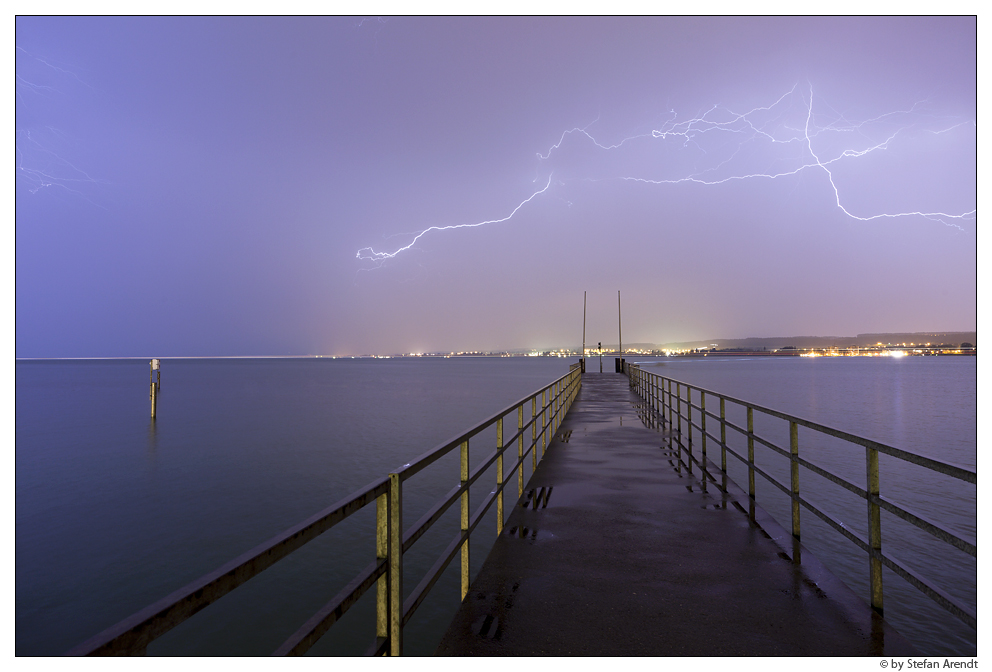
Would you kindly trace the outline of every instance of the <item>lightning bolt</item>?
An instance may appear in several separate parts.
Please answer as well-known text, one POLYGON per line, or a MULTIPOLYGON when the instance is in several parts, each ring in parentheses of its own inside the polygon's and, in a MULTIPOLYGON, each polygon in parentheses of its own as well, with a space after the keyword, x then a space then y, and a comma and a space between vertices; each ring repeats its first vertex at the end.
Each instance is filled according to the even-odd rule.
MULTIPOLYGON (((657 185, 672 185, 691 183, 713 186, 735 181, 756 180, 770 180, 795 175, 807 170, 818 169, 825 173, 832 188, 836 207, 847 216, 858 221, 869 221, 888 218, 919 217, 964 230, 955 220, 972 220, 978 211, 974 209, 957 213, 913 210, 857 215, 844 205, 830 166, 846 159, 854 159, 887 149, 908 128, 900 128, 890 134, 883 140, 862 149, 844 149, 831 158, 821 158, 822 153, 814 150, 813 139, 826 132, 861 133, 866 126, 892 117, 914 114, 921 103, 915 103, 910 109, 888 112, 862 122, 852 123, 841 116, 838 121, 819 129, 814 124, 812 86, 810 88, 808 101, 804 101, 805 122, 801 130, 783 125, 784 130, 791 132, 791 137, 777 137, 751 120, 759 113, 771 111, 797 91, 795 86, 791 91, 783 95, 772 105, 755 108, 743 114, 730 113, 731 118, 723 122, 708 117, 721 108, 715 106, 700 116, 681 122, 672 121, 648 134, 633 136, 608 148, 616 148, 628 141, 649 136, 656 139, 682 138, 683 146, 694 145, 702 152, 707 153, 696 141, 705 134, 716 132, 742 133, 746 136, 732 156, 712 168, 669 179, 655 179, 633 176, 622 176, 621 180, 657 185), (800 162, 790 169, 771 172, 743 172, 722 177, 709 177, 735 159, 746 144, 760 139, 780 145, 800 144, 811 159, 800 162)), ((959 122, 941 130, 922 129, 936 135, 944 134, 969 122, 959 122)), ((606 147, 589 136, 598 148, 606 147)), ((541 158, 549 158, 550 152, 541 158)))
POLYGON ((526 204, 549 189, 552 183, 552 179, 550 175, 546 185, 521 202, 505 217, 478 222, 443 226, 431 226, 421 231, 406 235, 415 235, 410 243, 392 252, 377 252, 371 247, 361 248, 356 255, 357 259, 376 262, 377 267, 383 262, 396 256, 414 246, 419 239, 431 231, 441 231, 465 228, 474 228, 490 224, 496 224, 508 221, 526 204))
MULTIPOLYGON (((939 212, 927 212, 915 211, 896 213, 882 213, 869 216, 859 216, 852 213, 842 204, 839 189, 834 181, 833 174, 828 167, 824 164, 813 150, 812 143, 809 137, 809 127, 812 116, 812 102, 813 94, 811 86, 810 91, 809 111, 807 118, 805 135, 809 152, 819 167, 825 171, 834 191, 836 205, 845 215, 860 221, 869 221, 882 218, 895 218, 915 216, 921 217, 963 230, 960 225, 945 220, 954 219, 967 219, 973 217, 976 213, 976 209, 960 214, 954 214, 939 212)), ((844 150, 834 161, 844 158, 859 157, 874 151, 887 148, 888 144, 898 135, 899 131, 890 136, 883 142, 862 151, 852 150, 844 150)), ((940 134, 951 129, 946 129, 935 133, 940 134)), ((962 125, 958 124, 954 127, 962 125)))
MULTIPOLYGON (((625 152, 647 152, 639 157, 664 161, 659 169, 674 174, 666 177, 616 173, 609 177, 578 177, 575 181, 592 182, 615 180, 653 185, 676 185, 693 183, 712 187, 738 181, 769 181, 816 171, 824 173, 833 192, 833 205, 849 218, 859 221, 918 217, 964 231, 959 222, 975 220, 977 209, 958 212, 911 210, 859 213, 844 203, 834 172, 839 165, 886 151, 915 131, 941 135, 971 123, 958 118, 937 118, 919 109, 928 101, 918 101, 906 109, 893 110, 862 121, 853 121, 822 103, 817 103, 827 111, 814 114, 812 84, 805 92, 797 84, 770 103, 741 113, 716 104, 690 118, 682 118, 673 110, 667 110, 663 123, 649 131, 635 134, 611 143, 597 138, 590 129, 600 120, 566 130, 546 152, 536 152, 539 165, 549 161, 571 140, 590 143, 596 151, 630 158, 625 152), (763 171, 743 170, 758 161, 768 164, 763 171), (830 150, 831 138, 846 139, 843 145, 830 150), (817 117, 827 117, 830 122, 817 126, 817 117), (921 121, 930 118, 929 128, 922 127, 921 121), (670 154, 672 146, 679 154, 670 154), (661 143, 660 153, 655 143, 661 143)), ((379 265, 411 248, 425 233, 504 222, 514 216, 524 205, 550 189, 550 176, 545 187, 524 200, 506 217, 469 224, 433 226, 415 233, 412 242, 392 252, 377 252, 370 247, 360 249, 355 257, 379 265)))
MULTIPOLYGON (((34 196, 47 189, 60 190, 78 197, 98 207, 104 208, 79 189, 85 185, 103 184, 53 148, 66 144, 69 139, 65 133, 56 128, 40 125, 33 128, 16 128, 15 133, 15 150, 18 182, 26 183, 28 192, 34 196)), ((30 61, 19 61, 15 78, 17 99, 29 104, 24 93, 39 96, 43 104, 48 105, 60 98, 69 94, 64 90, 48 83, 43 84, 28 80, 22 72, 35 64, 40 64, 42 68, 34 67, 36 75, 73 86, 78 83, 92 90, 91 86, 70 70, 60 67, 29 52, 17 45, 16 50, 30 61)))

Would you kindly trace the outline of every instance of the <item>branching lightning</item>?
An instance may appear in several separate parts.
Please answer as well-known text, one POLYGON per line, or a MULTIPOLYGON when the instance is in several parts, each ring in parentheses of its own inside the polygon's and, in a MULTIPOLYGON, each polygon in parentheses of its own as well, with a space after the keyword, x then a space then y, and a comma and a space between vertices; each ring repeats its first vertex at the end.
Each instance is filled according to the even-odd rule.
POLYGON ((39 117, 47 116, 60 101, 71 97, 74 87, 81 85, 89 89, 93 88, 72 71, 41 58, 17 45, 18 62, 15 75, 19 122, 24 123, 15 130, 16 173, 18 182, 23 183, 30 194, 36 195, 45 190, 53 190, 73 195, 99 207, 81 188, 88 184, 96 185, 101 183, 73 161, 66 157, 65 146, 69 140, 68 135, 60 129, 38 121, 39 117))
POLYGON ((410 243, 392 252, 377 252, 371 247, 362 248, 356 253, 356 258, 376 262, 377 266, 384 262, 413 247, 420 238, 431 231, 441 231, 464 228, 475 228, 490 224, 496 224, 508 221, 526 204, 549 189, 552 183, 550 175, 546 185, 521 202, 505 217, 480 222, 442 226, 432 226, 410 235, 414 236, 410 243))
MULTIPOLYGON (((913 113, 918 104, 909 110, 892 112, 858 123, 845 122, 842 126, 835 123, 818 129, 813 123, 812 89, 806 107, 806 119, 800 135, 791 127, 783 127, 793 135, 785 138, 777 137, 754 125, 750 120, 756 113, 770 111, 795 92, 795 88, 769 107, 756 108, 744 114, 734 114, 730 121, 720 122, 710 120, 706 116, 718 108, 713 108, 705 114, 692 120, 667 125, 650 133, 655 138, 682 137, 686 143, 693 142, 699 135, 714 131, 745 132, 749 134, 747 141, 761 139, 773 144, 801 143, 812 160, 803 160, 790 169, 773 172, 738 173, 720 177, 708 177, 730 162, 733 157, 710 169, 671 179, 652 179, 641 177, 626 176, 619 178, 627 181, 671 185, 690 182, 711 186, 733 181, 782 178, 813 169, 821 169, 827 176, 833 190, 836 206, 847 216, 860 221, 868 221, 885 218, 920 217, 961 229, 953 220, 969 220, 974 218, 976 210, 959 213, 912 211, 886 212, 867 215, 857 215, 842 204, 840 191, 829 166, 847 159, 859 158, 874 152, 887 149, 906 128, 899 128, 880 141, 861 149, 844 149, 833 157, 824 159, 814 150, 813 139, 825 132, 858 132, 867 125, 895 115, 908 115, 913 113)), ((922 129, 934 134, 942 134, 968 122, 960 122, 941 130, 922 129)))
MULTIPOLYGON (((45 188, 57 187, 86 198, 84 194, 70 187, 69 183, 98 183, 95 179, 69 161, 44 146, 36 140, 28 130, 18 130, 16 134, 18 142, 15 146, 18 161, 17 165, 18 173, 29 181, 28 189, 33 195, 45 188), (25 165, 24 160, 25 145, 32 147, 37 154, 48 157, 48 165, 44 168, 25 165), (61 169, 56 175, 57 168, 61 169)), ((48 128, 52 133, 58 135, 57 129, 48 128)))
MULTIPOLYGON (((891 211, 864 212, 846 203, 835 174, 839 167, 911 142, 922 132, 939 136, 976 122, 955 117, 940 117, 926 111, 926 101, 918 101, 908 108, 891 111, 857 122, 821 102, 814 111, 813 87, 803 90, 798 84, 771 103, 741 113, 716 104, 690 118, 681 118, 673 109, 668 111, 661 126, 611 142, 602 141, 590 130, 599 120, 565 131, 546 152, 536 154, 540 165, 550 170, 553 158, 569 167, 558 183, 571 181, 598 182, 611 180, 669 186, 691 183, 712 187, 732 182, 776 180, 808 172, 824 174, 833 192, 833 205, 847 217, 864 222, 883 219, 920 218, 963 230, 961 223, 975 220, 977 209, 955 212, 902 209, 891 211), (578 175, 565 149, 580 150, 582 142, 591 143, 591 151, 611 156, 614 163, 595 164, 607 175, 578 175), (635 173, 604 167, 618 162, 639 168, 635 173)), ((376 252, 370 246, 357 251, 357 259, 374 262, 376 267, 410 249, 426 232, 475 227, 507 221, 531 200, 548 191, 552 183, 550 177, 545 187, 524 200, 507 217, 470 224, 432 226, 414 234, 412 242, 392 252, 376 252)))

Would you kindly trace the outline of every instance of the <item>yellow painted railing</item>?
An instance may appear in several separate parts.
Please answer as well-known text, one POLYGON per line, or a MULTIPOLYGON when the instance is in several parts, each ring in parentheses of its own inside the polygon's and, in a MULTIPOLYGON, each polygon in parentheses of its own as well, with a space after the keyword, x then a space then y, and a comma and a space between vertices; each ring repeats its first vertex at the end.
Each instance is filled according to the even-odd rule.
POLYGON ((376 511, 376 558, 278 648, 274 655, 302 655, 373 586, 376 594, 376 639, 368 653, 398 655, 403 652, 403 628, 450 563, 459 553, 461 558, 461 600, 467 595, 470 582, 470 536, 495 502, 497 509, 497 533, 501 533, 507 516, 504 501, 505 477, 518 470, 517 487, 518 499, 524 492, 524 462, 529 455, 535 470, 581 387, 580 365, 576 362, 565 375, 382 478, 376 480, 306 520, 120 622, 69 651, 67 655, 143 655, 149 643, 356 512, 374 503, 376 511), (403 531, 403 483, 456 449, 460 455, 459 483, 413 525, 403 531), (454 503, 460 504, 460 530, 410 595, 403 597, 403 556, 454 503), (479 463, 471 467, 469 446, 472 438, 495 425, 496 445, 479 463), (473 512, 470 508, 469 489, 496 463, 496 487, 473 512), (517 421, 514 434, 504 427, 508 418, 517 421), (508 474, 504 463, 507 452, 512 456, 508 474))
POLYGON ((870 605, 881 614, 883 609, 882 566, 887 567, 969 626, 976 628, 975 613, 894 559, 890 552, 882 553, 881 510, 886 511, 928 533, 945 544, 973 557, 977 557, 977 545, 886 498, 880 494, 879 461, 880 453, 971 484, 977 484, 976 472, 925 457, 800 418, 643 370, 630 363, 626 368, 633 391, 645 401, 647 411, 668 430, 669 447, 678 454, 678 465, 691 472, 694 463, 701 469, 701 478, 716 482, 712 470, 727 475, 727 454, 733 456, 747 467, 747 490, 752 520, 756 501, 755 474, 759 475, 786 495, 790 500, 792 536, 797 540, 801 538, 800 511, 803 507, 867 553, 870 605), (864 447, 865 453, 865 485, 857 485, 810 462, 799 455, 799 426, 864 447), (866 503, 868 539, 864 539, 800 495, 800 467, 833 483, 861 498, 866 503), (753 414, 757 413, 788 422, 790 446, 786 449, 755 433, 753 414), (755 443, 789 459, 789 483, 781 483, 770 474, 767 465, 758 465, 755 460, 755 443), (746 428, 727 420, 726 405, 730 403, 746 410, 746 428), (727 438, 727 429, 746 439, 746 455, 734 450, 727 438), (707 458, 708 441, 720 449, 720 467, 707 458), (707 430, 707 419, 719 423, 719 437, 707 430), (700 445, 699 458, 694 454, 693 433, 695 429, 700 445), (719 402, 719 414, 714 412, 714 402, 719 402))

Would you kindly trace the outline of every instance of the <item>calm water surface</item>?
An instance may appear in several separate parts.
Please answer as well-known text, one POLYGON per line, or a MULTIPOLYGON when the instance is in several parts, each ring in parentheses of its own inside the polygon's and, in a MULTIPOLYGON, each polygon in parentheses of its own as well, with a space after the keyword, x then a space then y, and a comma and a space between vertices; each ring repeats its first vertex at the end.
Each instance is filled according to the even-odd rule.
MULTIPOLYGON (((148 420, 147 361, 21 361, 16 364, 16 654, 58 654, 307 517, 567 372, 568 361, 544 357, 366 360, 164 360, 157 421, 148 420)), ((976 370, 974 358, 840 359, 708 359, 643 360, 646 369, 973 469, 976 461, 976 370)), ((152 644, 148 654, 269 654, 340 589, 374 554, 372 509, 362 511, 152 644)), ((886 574, 886 616, 926 652, 964 655, 975 652, 975 634, 886 574)), ((883 464, 882 494, 910 498, 914 506, 971 540, 975 538, 975 487, 948 486, 883 464)), ((923 572, 938 571, 940 587, 975 608, 975 561, 953 557, 882 519, 885 544, 906 538, 915 552, 898 558, 923 572)), ((430 654, 458 605, 457 566, 449 569, 407 627, 407 652, 430 654)), ((315 654, 361 655, 371 641, 374 608, 367 595, 313 650, 315 654)), ((409 525, 457 482, 457 457, 418 474, 404 489, 404 519, 409 525)), ((844 540, 813 543, 817 522, 804 520, 804 542, 853 588, 864 595, 867 560, 844 540)), ((454 510, 407 555, 405 586, 410 592, 458 527, 454 510)), ((865 457, 801 436, 807 458, 856 477, 865 457)), ((494 539, 495 518, 488 531, 473 537, 473 568, 477 571, 494 539)), ((841 502, 833 513, 857 525, 865 508, 841 502)), ((759 502, 779 518, 781 506, 759 484, 759 502)), ((492 450, 493 437, 481 436, 473 460, 492 450)), ((488 481, 472 490, 475 503, 492 489, 488 481)))

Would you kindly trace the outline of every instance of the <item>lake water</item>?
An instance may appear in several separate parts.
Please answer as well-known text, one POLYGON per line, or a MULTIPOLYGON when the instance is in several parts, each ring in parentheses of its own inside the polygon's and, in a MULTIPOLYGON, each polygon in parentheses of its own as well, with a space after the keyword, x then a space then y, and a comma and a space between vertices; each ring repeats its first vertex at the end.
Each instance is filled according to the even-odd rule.
MULTIPOLYGON (((16 654, 59 654, 568 372, 568 360, 549 358, 415 358, 380 360, 164 360, 157 421, 149 421, 147 360, 19 361, 16 365, 15 550, 16 654)), ((972 469, 976 463, 976 358, 834 359, 630 359, 649 370, 972 469)), ((274 650, 374 556, 372 506, 356 515, 153 643, 149 655, 267 654, 274 650)), ((927 654, 974 655, 975 633, 886 573, 886 616, 927 654)), ((975 488, 901 472, 882 463, 882 491, 973 541, 976 535, 975 488)), ((883 544, 909 542, 909 554, 892 552, 974 610, 976 575, 975 560, 912 536, 883 518, 883 544)), ((447 572, 406 628, 407 653, 430 655, 458 605, 457 562, 447 572)), ((358 655, 373 641, 373 607, 369 594, 311 650, 315 654, 358 655)), ((867 559, 846 540, 817 542, 816 521, 803 517, 804 543, 860 594, 865 594, 867 559)), ((404 489, 404 519, 408 526, 457 482, 457 458, 445 460, 413 478, 404 489)), ((453 511, 406 556, 405 585, 409 592, 457 529, 457 512, 453 511)), ((855 479, 865 457, 801 436, 803 454, 855 479)), ((473 571, 478 570, 496 534, 493 511, 473 539, 473 571)), ((779 506, 759 481, 759 503, 778 517, 779 506)), ((851 513, 844 502, 833 512, 856 526, 865 506, 851 513)), ((492 450, 493 438, 483 435, 472 459, 492 450)), ((487 481, 472 490, 475 503, 492 489, 487 481)))

